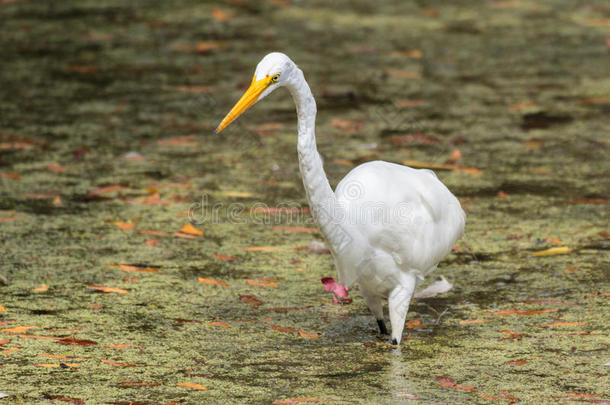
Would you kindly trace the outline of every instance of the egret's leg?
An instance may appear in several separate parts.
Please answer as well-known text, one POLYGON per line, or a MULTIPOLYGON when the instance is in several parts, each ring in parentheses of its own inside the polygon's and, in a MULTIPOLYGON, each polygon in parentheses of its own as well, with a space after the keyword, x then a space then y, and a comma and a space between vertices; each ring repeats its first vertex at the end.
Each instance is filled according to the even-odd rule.
POLYGON ((414 276, 403 273, 399 283, 391 292, 388 299, 389 303, 389 311, 392 330, 392 344, 398 345, 402 338, 402 334, 410 302, 414 292, 416 281, 414 276))
POLYGON ((366 301, 368 307, 375 317, 376 318, 380 333, 383 335, 389 335, 387 330, 383 318, 383 306, 382 299, 378 296, 369 292, 364 288, 360 284, 360 289, 366 301))

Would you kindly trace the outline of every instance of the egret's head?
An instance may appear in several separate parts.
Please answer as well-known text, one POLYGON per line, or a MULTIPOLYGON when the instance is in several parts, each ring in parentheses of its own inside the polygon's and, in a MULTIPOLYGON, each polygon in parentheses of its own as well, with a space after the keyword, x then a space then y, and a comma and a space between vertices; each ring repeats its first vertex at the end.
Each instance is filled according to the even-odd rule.
POLYGON ((274 52, 265 56, 258 64, 249 88, 241 98, 224 118, 216 130, 216 134, 220 132, 247 109, 258 101, 261 100, 276 89, 288 83, 295 69, 295 65, 284 53, 274 52))

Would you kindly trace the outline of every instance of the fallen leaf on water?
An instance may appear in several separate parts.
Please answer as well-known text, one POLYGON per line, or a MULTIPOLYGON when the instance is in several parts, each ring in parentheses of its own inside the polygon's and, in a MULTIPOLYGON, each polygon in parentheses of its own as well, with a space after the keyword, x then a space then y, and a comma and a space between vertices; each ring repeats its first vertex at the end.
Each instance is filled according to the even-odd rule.
POLYGON ((182 382, 184 383, 177 383, 176 386, 183 387, 185 387, 197 390, 207 390, 207 388, 199 384, 187 382, 182 382))
POLYGON ((67 338, 62 338, 58 339, 57 343, 65 345, 86 346, 90 346, 97 345, 97 343, 93 341, 89 340, 81 339, 77 339, 73 337, 65 337, 67 338))
POLYGON ((137 367, 136 365, 125 363, 118 362, 110 360, 104 359, 100 359, 101 362, 115 366, 122 367, 137 367))
POLYGON ((7 312, 4 306, 0 305, 0 311, 1 313, 5 313, 7 312))
POLYGON ((588 325, 586 323, 578 322, 555 322, 555 323, 539 325, 536 326, 543 327, 556 327, 575 326, 584 326, 588 325))
POLYGON ((478 396, 481 398, 489 400, 496 401, 502 400, 502 398, 498 396, 495 396, 483 393, 478 393, 478 396))
POLYGON ((66 169, 61 166, 57 164, 51 164, 46 166, 47 170, 57 173, 66 173, 67 171, 66 169))
POLYGON ((310 402, 308 403, 319 402, 327 402, 326 400, 314 398, 293 398, 289 399, 272 401, 272 405, 288 405, 300 403, 305 403, 310 402))
POLYGON ((48 287, 45 282, 38 287, 35 288, 31 291, 36 292, 44 292, 48 291, 48 287))
MULTIPOLYGON (((118 267, 122 270, 126 272, 142 272, 155 273, 159 273, 159 269, 150 268, 146 268, 135 266, 124 264, 118 264, 118 267)), ((115 265, 110 265, 113 266, 115 265)))
POLYGON ((215 253, 214 255, 218 260, 227 261, 233 261, 237 260, 237 257, 234 257, 222 254, 215 253))
POLYGON ((355 133, 361 131, 364 127, 364 122, 360 119, 349 120, 347 119, 331 119, 330 125, 346 133, 355 133))
POLYGON ((421 78, 421 74, 418 72, 404 70, 387 68, 383 70, 387 75, 398 78, 407 79, 417 79, 421 78))
POLYGON ((135 224, 121 221, 116 221, 112 223, 124 231, 133 229, 134 227, 135 229, 135 224))
POLYGON ((546 313, 550 313, 557 312, 557 310, 555 309, 533 310, 528 310, 508 309, 510 310, 506 310, 495 312, 490 313, 490 315, 498 316, 515 315, 534 315, 546 313))
POLYGON ((199 142, 195 140, 197 134, 190 134, 190 135, 175 137, 162 139, 156 141, 157 145, 162 146, 177 146, 194 147, 199 146, 199 142))
POLYGON ((240 295, 239 298, 241 301, 252 305, 256 307, 257 306, 259 306, 263 304, 263 302, 257 299, 256 296, 252 295, 240 295))
POLYGON ((18 326, 11 328, 7 328, 0 330, 0 332, 18 334, 26 332, 31 329, 44 329, 49 327, 33 326, 18 326))
POLYGON ((409 108, 427 104, 425 100, 419 99, 414 99, 412 100, 400 100, 395 103, 396 108, 409 108))
POLYGON ((281 231, 296 232, 303 232, 314 233, 319 232, 319 228, 303 227, 278 226, 275 226, 270 229, 275 230, 281 231))
POLYGON ((82 366, 80 365, 82 364, 74 363, 44 363, 40 364, 35 364, 33 365, 37 367, 52 368, 65 368, 69 367, 73 368, 82 366))
POLYGON ((77 398, 64 397, 60 396, 50 395, 46 395, 45 398, 46 399, 53 401, 57 401, 70 403, 74 404, 81 405, 85 403, 83 399, 77 398))
POLYGON ((211 325, 226 328, 230 328, 232 327, 228 324, 223 322, 217 321, 211 321, 210 324, 211 325))
POLYGON ((20 180, 21 178, 21 177, 18 173, 14 172, 2 172, 4 173, 0 173, 0 178, 3 178, 15 180, 20 180))
POLYGON ((140 346, 132 344, 115 344, 117 345, 112 345, 104 347, 107 349, 114 349, 129 348, 131 347, 141 349, 140 346))
POLYGON ((557 255, 566 254, 570 253, 573 250, 567 246, 562 246, 560 247, 555 247, 540 251, 532 253, 532 256, 536 257, 545 256, 552 256, 557 255))
POLYGON ((228 21, 233 18, 234 14, 231 12, 223 10, 219 8, 214 8, 212 11, 212 15, 215 20, 220 22, 224 22, 228 21))
POLYGON ((500 332, 508 334, 510 336, 500 339, 503 340, 512 340, 514 339, 519 340, 523 338, 523 334, 516 332, 515 332, 511 330, 507 329, 505 330, 501 330, 500 332))
POLYGON ((265 282, 253 280, 248 279, 247 281, 246 279, 247 284, 255 286, 268 287, 274 288, 278 288, 278 286, 276 283, 272 282, 265 282))
POLYGON ((281 249, 280 247, 272 246, 254 246, 250 247, 245 247, 244 250, 249 251, 256 251, 271 252, 280 251, 281 249))
POLYGON ((568 266, 566 269, 571 272, 573 272, 579 270, 579 268, 575 266, 568 266))
POLYGON ((128 294, 128 291, 123 289, 111 287, 92 285, 88 285, 88 287, 94 290, 101 291, 105 293, 111 293, 128 294))
POLYGON ((299 335, 302 337, 310 339, 315 339, 320 338, 320 335, 316 333, 308 333, 301 330, 298 330, 299 335))
POLYGON ((285 327, 279 325, 275 325, 271 324, 269 326, 270 328, 280 332, 287 333, 299 333, 299 330, 297 329, 285 327))
POLYGON ((196 228, 191 224, 190 223, 185 225, 178 231, 181 233, 198 236, 203 236, 204 232, 196 228))
POLYGON ((460 150, 456 148, 453 151, 449 157, 446 161, 446 163, 453 164, 455 163, 462 158, 462 155, 460 150))
POLYGON ((525 360, 515 360, 513 361, 509 361, 505 363, 507 364, 517 366, 521 366, 529 363, 525 360))
POLYGON ((415 318, 410 320, 406 323, 406 328, 408 329, 421 328, 425 326, 425 324, 423 324, 419 318, 415 318))
POLYGON ((198 280, 200 283, 212 285, 229 286, 231 285, 225 282, 216 280, 200 277, 198 277, 198 280))
POLYGON ((253 197, 253 194, 249 192, 237 191, 225 190, 227 191, 221 191, 219 194, 230 197, 238 197, 242 198, 253 197))
POLYGON ((127 381, 129 382, 122 382, 118 384, 121 386, 158 386, 162 385, 161 383, 147 382, 133 382, 127 381))
POLYGON ((504 191, 500 190, 499 192, 498 190, 497 197, 504 199, 508 198, 509 196, 504 191))
POLYGON ((560 239, 556 238, 545 238, 546 241, 549 242, 557 244, 561 244, 563 242, 560 239))
POLYGON ((1 352, 5 356, 10 355, 8 354, 18 351, 22 350, 20 348, 12 347, 13 348, 9 348, 1 352))
POLYGON ((6 340, 0 340, 0 346, 10 343, 13 340, 9 339, 4 339, 6 340))
POLYGON ((152 247, 156 246, 157 244, 161 242, 161 240, 159 239, 149 239, 145 241, 145 243, 146 245, 152 247))
POLYGON ((184 233, 181 232, 177 232, 172 235, 175 237, 177 237, 185 239, 197 239, 197 236, 184 233))
POLYGON ((125 189, 126 188, 120 185, 108 185, 110 186, 105 186, 97 188, 88 192, 89 195, 96 195, 113 193, 121 191, 125 189))
POLYGON ((454 380, 450 378, 446 377, 442 377, 438 376, 440 377, 435 377, 436 380, 438 385, 440 386, 454 389, 459 390, 471 392, 475 392, 477 391, 475 387, 471 386, 463 385, 459 385, 455 384, 454 380))
POLYGON ((460 321, 460 325, 474 325, 478 323, 482 323, 489 322, 493 321, 493 319, 470 319, 466 320, 460 321))

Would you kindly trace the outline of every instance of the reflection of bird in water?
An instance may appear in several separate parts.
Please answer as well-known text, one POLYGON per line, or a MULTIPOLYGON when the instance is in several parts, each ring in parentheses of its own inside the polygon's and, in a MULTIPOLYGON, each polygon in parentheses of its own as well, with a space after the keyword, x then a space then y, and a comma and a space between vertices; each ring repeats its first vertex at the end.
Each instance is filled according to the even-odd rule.
POLYGON ((257 67, 250 87, 222 121, 216 131, 220 132, 248 108, 278 88, 285 86, 291 93, 296 104, 298 120, 298 156, 300 169, 312 214, 328 244, 336 265, 340 282, 348 286, 358 283, 369 307, 376 318, 381 333, 388 334, 383 319, 383 299, 388 298, 390 319, 392 328, 392 343, 396 344, 400 342, 408 308, 416 286, 423 276, 435 269, 440 260, 449 253, 456 240, 463 234, 465 217, 458 200, 438 179, 432 171, 416 169, 383 161, 366 162, 350 171, 333 192, 324 171, 322 161, 317 151, 315 137, 316 104, 302 71, 283 53, 270 53, 263 58, 257 67))

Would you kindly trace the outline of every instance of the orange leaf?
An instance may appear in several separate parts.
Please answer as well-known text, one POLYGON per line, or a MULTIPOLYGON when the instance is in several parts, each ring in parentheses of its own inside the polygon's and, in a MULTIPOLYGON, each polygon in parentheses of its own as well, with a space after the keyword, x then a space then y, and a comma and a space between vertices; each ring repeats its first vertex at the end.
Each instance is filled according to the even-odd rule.
POLYGON ((145 241, 145 243, 146 245, 152 247, 156 246, 161 240, 159 239, 149 239, 145 241))
POLYGON ((226 261, 234 261, 238 259, 235 257, 230 256, 221 254, 215 253, 215 257, 219 260, 226 261))
POLYGON ((298 330, 299 335, 305 338, 309 338, 314 339, 320 338, 320 335, 316 333, 308 333, 301 330, 298 330))
POLYGON ((210 324, 214 326, 217 326, 225 328, 231 328, 230 325, 227 324, 222 322, 216 321, 211 321, 210 324))
POLYGON ((13 348, 9 348, 3 351, 2 350, 2 354, 6 356, 13 352, 19 351, 21 350, 20 348, 12 347, 13 348))
POLYGON ((101 362, 112 365, 120 367, 137 367, 136 365, 124 363, 117 362, 110 360, 105 359, 101 359, 100 358, 101 362))
POLYGON ((549 242, 557 244, 561 244, 563 242, 557 238, 546 238, 545 240, 549 242))
POLYGON ((535 103, 531 102, 521 102, 519 103, 518 103, 510 105, 509 110, 512 111, 519 111, 525 109, 531 108, 533 107, 537 107, 537 105, 535 103))
POLYGON ((172 235, 175 237, 177 237, 185 239, 197 239, 197 236, 186 234, 181 232, 177 232, 172 235))
POLYGON ((3 178, 17 180, 19 180, 21 177, 18 173, 14 172, 2 172, 4 173, 0 173, 0 177, 3 178))
POLYGON ((415 318, 410 320, 406 323, 406 325, 407 329, 420 328, 424 327, 426 325, 422 323, 419 318, 415 318))
POLYGON ((60 206, 64 203, 63 202, 60 196, 58 194, 53 200, 51 204, 54 206, 60 206))
POLYGON ((10 343, 13 340, 9 339, 4 339, 6 340, 0 340, 0 346, 10 343))
POLYGON ((255 306, 259 306, 263 304, 263 302, 259 300, 253 295, 240 295, 239 298, 242 301, 255 306))
POLYGON ((499 192, 498 190, 497 197, 504 199, 508 198, 508 194, 507 194, 501 190, 499 192))
POLYGON ((528 310, 508 309, 510 310, 506 310, 495 312, 490 313, 490 315, 500 316, 513 315, 511 314, 520 315, 534 315, 546 313, 550 313, 557 312, 557 310, 555 309, 533 310, 528 310))
POLYGON ((112 193, 124 190, 126 188, 120 185, 108 185, 110 186, 106 186, 95 189, 88 192, 89 195, 95 195, 112 193))
POLYGON ((257 251, 272 252, 281 250, 281 248, 280 247, 272 246, 255 246, 251 247, 245 247, 244 250, 249 251, 257 251))
POLYGON ((456 165, 442 164, 428 162, 424 162, 412 160, 403 160, 403 165, 409 166, 413 168, 424 168, 434 170, 456 170, 456 165))
POLYGON ((222 281, 218 281, 211 279, 200 277, 198 277, 198 280, 200 283, 212 285, 229 286, 231 285, 227 283, 222 281))
POLYGON ((115 345, 107 346, 104 348, 109 349, 117 349, 133 347, 136 348, 140 348, 140 346, 131 344, 117 344, 115 345))
POLYGON ((155 273, 159 273, 159 270, 152 268, 144 268, 130 265, 122 264, 118 264, 119 268, 124 271, 127 272, 142 272, 155 273))
POLYGON ((548 256, 552 256, 557 255, 566 254, 570 253, 573 250, 567 246, 563 246, 559 247, 555 247, 533 253, 532 255, 533 257, 548 256))
POLYGON ((215 20, 220 22, 224 22, 228 21, 233 18, 233 13, 226 11, 223 10, 219 8, 214 8, 212 11, 212 15, 215 20))
POLYGON ((72 359, 70 360, 81 359, 87 359, 90 357, 82 357, 67 355, 59 355, 43 354, 39 354, 40 357, 50 358, 66 360, 72 359))
POLYGON ((91 340, 77 339, 73 337, 67 337, 65 338, 60 338, 57 343, 65 345, 82 346, 90 346, 97 345, 97 343, 91 340))
POLYGON ((31 329, 44 329, 47 327, 33 326, 19 326, 11 328, 7 328, 0 330, 0 332, 17 334, 26 332, 31 329))
POLYGON ((40 285, 40 286, 33 289, 33 292, 44 292, 48 291, 48 286, 44 283, 40 285))
POLYGON ((584 326, 588 325, 586 323, 578 322, 556 322, 554 323, 541 325, 537 325, 537 326, 542 327, 555 327, 574 326, 584 326))
POLYGON ((297 329, 285 327, 277 325, 270 324, 269 327, 274 330, 286 333, 299 333, 299 330, 297 329))
POLYGON ((198 236, 203 236, 204 232, 196 228, 192 225, 190 223, 185 225, 178 231, 181 233, 198 236))
POLYGON ((447 160, 446 163, 454 164, 455 163, 462 158, 462 155, 460 150, 456 148, 457 149, 454 149, 450 156, 447 160))
POLYGON ((411 100, 400 100, 395 103, 396 108, 408 108, 422 105, 427 104, 425 100, 418 99, 415 99, 411 100))
POLYGON ((117 222, 111 222, 115 225, 124 231, 133 229, 134 227, 135 229, 135 224, 131 223, 124 222, 120 221, 115 221, 117 222))
POLYGON ((544 142, 543 140, 537 139, 529 139, 531 140, 526 140, 524 143, 527 148, 528 151, 536 150, 541 148, 543 146, 544 142))
POLYGON ((176 386, 183 387, 185 387, 197 390, 206 390, 208 389, 199 384, 187 382, 182 382, 184 383, 177 383, 176 386))
POLYGON ((0 312, 5 313, 6 311, 5 306, 4 308, 1 304, 0 307, 0 312))
POLYGON ((232 197, 236 197, 243 198, 252 197, 253 195, 252 193, 248 192, 229 190, 224 190, 226 191, 221 191, 220 194, 225 196, 232 197))
POLYGON ((417 79, 421 78, 421 74, 418 72, 409 71, 396 69, 387 68, 383 70, 386 71, 384 72, 390 76, 403 79, 417 79))
POLYGON ((255 286, 268 287, 274 288, 278 288, 278 286, 276 283, 270 282, 264 282, 253 280, 246 280, 247 284, 255 286))
POLYGON ((54 364, 48 363, 43 363, 41 364, 34 364, 35 367, 54 368, 72 367, 73 368, 82 366, 80 365, 82 364, 72 363, 52 363, 54 364))
POLYGON ((61 166, 57 164, 49 164, 51 165, 47 165, 47 170, 58 173, 66 173, 67 171, 66 169, 61 166))
POLYGON ((473 320, 462 320, 459 322, 461 326, 462 325, 466 325, 484 323, 493 321, 493 319, 475 319, 473 320))
POLYGON ((111 293, 128 294, 128 291, 123 289, 110 287, 103 286, 89 285, 88 286, 88 287, 94 290, 101 291, 107 293, 111 293))
POLYGON ((516 360, 512 361, 508 361, 506 364, 518 366, 520 366, 524 365, 528 363, 526 360, 516 360))
POLYGON ((270 229, 275 230, 293 232, 305 232, 312 233, 319 232, 319 228, 298 227, 280 226, 275 226, 270 229))

